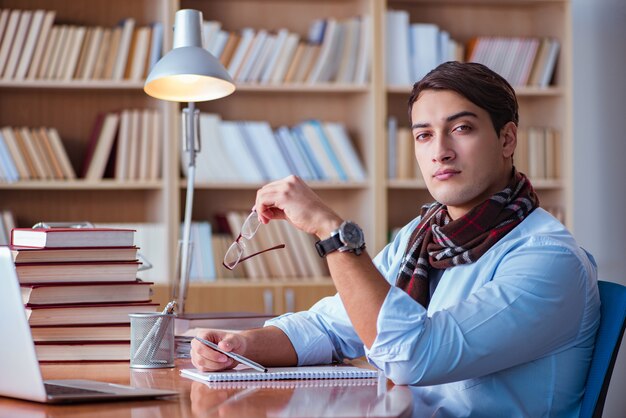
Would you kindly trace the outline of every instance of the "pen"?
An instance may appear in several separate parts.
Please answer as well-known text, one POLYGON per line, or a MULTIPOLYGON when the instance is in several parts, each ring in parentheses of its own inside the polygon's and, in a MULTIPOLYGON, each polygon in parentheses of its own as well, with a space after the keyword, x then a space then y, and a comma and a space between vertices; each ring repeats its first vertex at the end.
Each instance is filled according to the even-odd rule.
POLYGON ((196 336, 195 339, 199 341, 213 349, 241 363, 254 369, 263 372, 268 372, 268 369, 261 365, 243 356, 236 353, 230 352, 225 351, 219 348, 218 345, 210 341, 200 338, 196 336))

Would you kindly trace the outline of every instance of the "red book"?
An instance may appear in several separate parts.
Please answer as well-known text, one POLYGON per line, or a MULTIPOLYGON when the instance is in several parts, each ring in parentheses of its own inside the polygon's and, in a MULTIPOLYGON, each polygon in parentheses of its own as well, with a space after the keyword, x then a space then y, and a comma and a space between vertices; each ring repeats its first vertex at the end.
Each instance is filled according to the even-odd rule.
POLYGON ((52 325, 42 326, 31 326, 31 334, 34 342, 40 342, 83 341, 130 341, 130 324, 83 324, 81 325, 68 325, 56 326, 52 325))
POLYGON ((96 117, 92 130, 88 146, 83 162, 81 169, 81 177, 85 178, 86 175, 94 155, 102 129, 105 118, 107 114, 105 113, 99 113, 96 117))
POLYGON ((129 313, 149 313, 156 312, 159 305, 158 303, 130 303, 128 304, 108 304, 60 305, 26 306, 25 309, 28 321, 31 326, 46 325, 68 325, 91 324, 119 324, 130 323, 129 313))
POLYGON ((135 282, 139 264, 137 261, 127 262, 90 262, 26 263, 16 264, 15 267, 19 282, 31 284, 52 283, 102 282, 135 282))
POLYGON ((111 303, 142 302, 150 302, 150 296, 152 282, 145 282, 138 280, 134 282, 110 282, 106 283, 98 282, 70 283, 30 284, 20 284, 22 299, 23 303, 30 306, 60 304, 111 303))
POLYGON ((130 341, 88 341, 56 342, 39 342, 35 343, 35 349, 37 357, 40 362, 61 361, 126 361, 130 360, 130 341))
POLYGON ((134 236, 135 230, 131 229, 104 228, 15 228, 11 232, 11 246, 18 246, 40 248, 79 247, 130 247, 134 245, 134 236))
POLYGON ((10 246, 10 248, 13 260, 16 264, 27 263, 71 262, 137 261, 137 255, 138 247, 120 247, 103 249, 102 247, 64 248, 38 248, 14 246, 10 246))

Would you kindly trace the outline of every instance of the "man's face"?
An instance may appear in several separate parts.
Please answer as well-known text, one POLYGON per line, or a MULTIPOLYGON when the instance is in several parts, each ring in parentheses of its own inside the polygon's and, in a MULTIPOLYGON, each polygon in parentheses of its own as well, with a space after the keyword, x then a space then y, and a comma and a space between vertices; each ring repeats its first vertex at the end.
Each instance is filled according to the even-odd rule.
POLYGON ((416 158, 428 189, 431 194, 438 202, 447 205, 450 216, 454 219, 461 217, 475 206, 506 186, 511 172, 512 156, 516 143, 516 125, 510 121, 498 135, 495 131, 488 112, 453 91, 424 90, 414 104, 411 112, 412 128, 416 158))

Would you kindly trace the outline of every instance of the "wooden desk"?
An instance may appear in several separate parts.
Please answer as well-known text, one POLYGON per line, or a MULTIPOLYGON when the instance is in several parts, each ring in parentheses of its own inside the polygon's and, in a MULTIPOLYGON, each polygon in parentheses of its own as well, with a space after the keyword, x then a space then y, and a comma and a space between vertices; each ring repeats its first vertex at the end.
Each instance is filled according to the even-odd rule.
POLYGON ((247 388, 216 388, 181 377, 178 369, 193 367, 188 360, 177 360, 177 368, 145 370, 130 369, 128 363, 49 364, 41 367, 45 379, 62 379, 77 378, 98 380, 135 386, 177 390, 180 396, 155 400, 67 405, 46 405, 0 397, 0 417, 25 418, 83 417, 96 418, 191 418, 220 417, 236 418, 271 417, 335 417, 405 417, 410 415, 412 402, 411 393, 407 387, 388 384, 386 390, 379 396, 376 383, 364 379, 321 381, 289 381, 277 382, 273 388, 263 387, 262 382, 250 382, 247 388))

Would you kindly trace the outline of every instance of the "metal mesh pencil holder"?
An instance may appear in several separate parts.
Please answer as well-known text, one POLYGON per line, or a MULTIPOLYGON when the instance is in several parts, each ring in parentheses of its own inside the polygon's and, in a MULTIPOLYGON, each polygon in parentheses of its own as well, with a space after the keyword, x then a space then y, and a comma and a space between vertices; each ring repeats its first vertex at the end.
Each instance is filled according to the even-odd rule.
POLYGON ((152 313, 135 313, 129 315, 130 318, 131 330, 130 367, 135 368, 161 368, 174 367, 175 350, 174 327, 174 314, 152 313))

